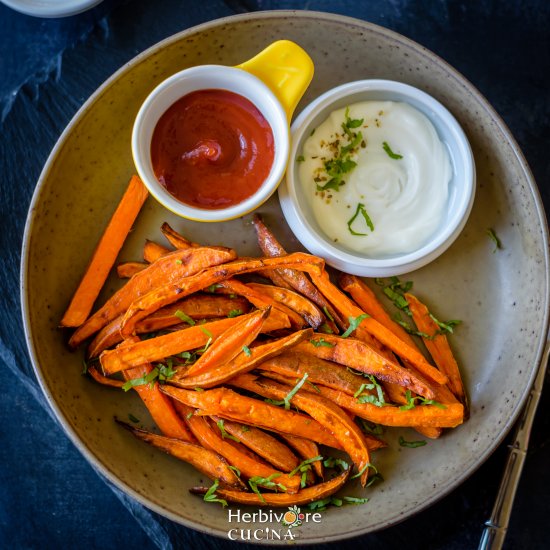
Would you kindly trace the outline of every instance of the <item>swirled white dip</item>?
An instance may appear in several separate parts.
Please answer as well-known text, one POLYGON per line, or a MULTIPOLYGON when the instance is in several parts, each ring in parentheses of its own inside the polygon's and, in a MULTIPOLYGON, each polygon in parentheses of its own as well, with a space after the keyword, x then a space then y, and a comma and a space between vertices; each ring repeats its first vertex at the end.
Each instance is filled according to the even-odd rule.
POLYGON ((298 167, 299 178, 318 224, 331 240, 351 250, 378 258, 415 251, 424 245, 441 223, 446 207, 452 170, 448 152, 428 118, 422 113, 404 102, 365 101, 332 112, 305 141, 298 167))

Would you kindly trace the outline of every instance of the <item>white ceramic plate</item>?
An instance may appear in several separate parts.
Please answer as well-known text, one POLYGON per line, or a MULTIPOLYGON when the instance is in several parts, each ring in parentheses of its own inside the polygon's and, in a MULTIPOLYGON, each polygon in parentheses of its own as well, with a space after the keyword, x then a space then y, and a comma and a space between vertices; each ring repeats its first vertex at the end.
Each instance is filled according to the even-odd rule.
MULTIPOLYGON (((136 396, 98 386, 80 374, 82 354, 67 351, 66 336, 56 327, 102 231, 133 170, 130 147, 131 128, 140 104, 158 82, 188 66, 205 63, 238 64, 280 37, 295 40, 311 54, 317 71, 302 107, 327 89, 354 79, 375 78, 399 80, 423 89, 444 104, 464 127, 474 153, 477 170, 476 204, 460 238, 438 260, 406 277, 414 281, 416 293, 430 305, 437 317, 463 319, 452 340, 471 399, 471 418, 466 424, 421 448, 404 450, 395 443, 399 434, 412 439, 415 433, 394 429, 387 438, 390 446, 373 457, 387 481, 364 492, 352 484, 345 493, 369 496, 369 504, 326 511, 321 524, 304 524, 299 530, 300 542, 334 541, 387 527, 433 504, 469 476, 500 443, 520 411, 540 359, 548 322, 548 276, 547 229, 538 193, 522 155, 505 125, 480 94, 460 75, 439 58, 414 43, 388 30, 355 19, 310 12, 267 12, 238 16, 208 23, 170 38, 137 57, 106 82, 86 103, 66 129, 47 162, 34 195, 25 234, 22 269, 23 313, 30 354, 43 391, 71 439, 89 461, 114 483, 147 506, 173 520, 211 534, 227 536, 227 511, 188 494, 186 489, 202 479, 194 469, 139 442, 113 423, 113 416, 147 418, 147 413, 136 396), (496 252, 485 231, 491 226, 503 242, 503 249, 496 252)), ((259 254, 248 218, 217 224, 200 224, 178 219, 150 199, 122 252, 121 260, 138 259, 145 237, 161 240, 159 226, 165 220, 195 241, 232 245, 243 255, 259 254)), ((298 248, 274 198, 262 209, 265 219, 290 251, 298 248)), ((103 298, 119 284, 113 277, 106 286, 103 298)))

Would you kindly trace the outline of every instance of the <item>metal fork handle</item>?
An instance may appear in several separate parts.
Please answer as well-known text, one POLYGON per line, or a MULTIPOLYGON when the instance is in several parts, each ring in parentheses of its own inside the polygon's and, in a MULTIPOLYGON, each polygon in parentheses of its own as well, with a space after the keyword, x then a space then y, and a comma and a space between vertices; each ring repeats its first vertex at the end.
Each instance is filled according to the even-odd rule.
POLYGON ((547 340, 535 380, 516 430, 514 442, 509 446, 510 450, 503 475, 490 519, 486 523, 479 545, 478 550, 499 550, 503 547, 508 527, 516 491, 518 486, 527 452, 531 430, 542 390, 550 351, 550 340, 547 340))

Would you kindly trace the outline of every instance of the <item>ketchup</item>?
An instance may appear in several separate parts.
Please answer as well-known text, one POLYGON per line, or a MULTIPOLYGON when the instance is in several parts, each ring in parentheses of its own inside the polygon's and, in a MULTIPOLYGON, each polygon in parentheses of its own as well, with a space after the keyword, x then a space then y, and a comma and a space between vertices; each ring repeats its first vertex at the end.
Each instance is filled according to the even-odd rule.
POLYGON ((207 209, 220 209, 232 206, 240 203, 255 193, 269 175, 274 160, 274 141, 272 129, 263 115, 249 100, 236 93, 219 89, 208 89, 193 92, 176 101, 162 116, 154 129, 151 146, 151 157, 155 174, 161 184, 178 200, 192 206, 207 209))

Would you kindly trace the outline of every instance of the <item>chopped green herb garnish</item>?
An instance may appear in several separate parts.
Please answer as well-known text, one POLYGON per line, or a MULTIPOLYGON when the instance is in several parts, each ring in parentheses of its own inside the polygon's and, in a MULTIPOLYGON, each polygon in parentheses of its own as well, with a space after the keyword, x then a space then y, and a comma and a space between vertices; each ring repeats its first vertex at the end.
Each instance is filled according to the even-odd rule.
POLYGON ((219 499, 215 493, 215 492, 219 485, 219 481, 217 478, 202 499, 206 502, 217 502, 221 503, 223 507, 227 507, 227 501, 223 499, 219 499))
POLYGON ((239 469, 236 467, 232 465, 229 465, 229 468, 235 472, 237 476, 237 477, 241 477, 241 473, 239 469))
POLYGON ((332 457, 328 457, 330 458, 325 459, 323 463, 325 467, 332 468, 336 467, 337 466, 343 471, 347 471, 349 468, 349 463, 344 460, 340 458, 332 457))
POLYGON ((503 248, 500 240, 497 236, 495 232, 492 228, 487 228, 486 233, 493 242, 495 246, 494 250, 493 248, 493 253, 494 253, 498 250, 503 248))
POLYGON ((243 426, 242 424, 241 429, 243 432, 247 432, 251 430, 250 429, 248 426, 244 425, 243 426))
POLYGON ((121 387, 125 392, 129 391, 132 387, 148 384, 152 385, 157 378, 159 374, 159 368, 155 367, 146 375, 142 377, 134 379, 129 380, 121 387))
POLYGON ((459 320, 452 320, 444 322, 441 322, 430 313, 429 315, 432 320, 440 327, 440 333, 453 333, 453 329, 463 321, 459 320))
POLYGON ((279 473, 275 473, 266 478, 258 476, 254 476, 249 479, 248 482, 253 492, 257 494, 264 503, 265 500, 259 491, 258 486, 259 485, 269 489, 278 489, 285 492, 287 490, 285 486, 279 483, 276 483, 272 480, 282 475, 279 473))
POLYGON ((426 333, 413 329, 408 323, 404 321, 400 318, 399 314, 398 314, 392 319, 403 328, 404 328, 406 332, 412 335, 418 336, 429 340, 433 339, 435 335, 431 336, 426 333))
POLYGON ((353 318, 352 316, 348 317, 349 325, 348 329, 341 335, 342 338, 346 338, 349 337, 352 332, 355 331, 363 320, 370 317, 368 314, 364 313, 358 316, 359 317, 353 318))
POLYGON ((194 390, 198 392, 203 392, 204 390, 203 388, 199 387, 195 387, 194 390))
POLYGON ((82 363, 83 367, 81 373, 82 374, 87 374, 89 366, 86 360, 84 359, 83 358, 82 363))
POLYGON ((249 357, 253 354, 252 353, 249 347, 245 345, 243 345, 242 348, 243 351, 246 356, 249 357))
POLYGON ((327 307, 328 306, 323 306, 323 311, 328 319, 333 322, 334 322, 334 318, 333 317, 329 311, 327 307))
POLYGON ((346 129, 354 129, 362 125, 364 121, 364 119, 351 119, 349 116, 349 107, 347 107, 345 113, 345 123, 343 123, 344 131, 346 131, 346 129))
POLYGON ((403 447, 411 448, 415 448, 423 446, 424 446, 428 443, 424 440, 412 441, 406 441, 401 435, 399 438, 399 445, 403 447))
POLYGON ((382 426, 378 424, 371 423, 359 417, 360 426, 362 430, 366 433, 371 434, 376 436, 383 435, 384 431, 382 426))
POLYGON ((296 159, 296 162, 303 162, 305 161, 305 157, 303 155, 299 155, 296 159))
POLYGON ((386 405, 382 388, 376 379, 373 375, 368 374, 364 376, 370 379, 370 383, 363 383, 354 395, 357 399, 359 403, 369 403, 379 407, 386 405), (376 390, 376 395, 368 394, 363 394, 363 390, 376 390))
POLYGON ((210 293, 214 293, 221 285, 217 284, 213 284, 208 287, 207 287, 206 291, 210 293))
POLYGON ((287 475, 291 476, 295 475, 299 472, 303 472, 306 471, 312 467, 310 466, 313 462, 322 461, 323 457, 319 455, 316 456, 305 460, 300 464, 293 470, 287 475))
POLYGON ((367 226, 371 232, 374 231, 374 226, 372 221, 365 209, 364 204, 358 202, 357 208, 353 216, 349 219, 347 223, 348 229, 351 234, 355 236, 366 236, 368 233, 359 233, 352 229, 352 225, 360 213, 365 221, 367 226))
POLYGON ((405 312, 408 316, 412 316, 412 313, 410 311, 408 302, 403 295, 400 294, 388 286, 383 289, 384 294, 392 301, 397 308, 405 312))
POLYGON ((368 498, 364 498, 349 496, 344 496, 343 499, 346 503, 356 505, 367 503, 369 500, 368 498))
POLYGON ((314 347, 334 347, 335 345, 325 340, 322 337, 318 339, 311 339, 310 342, 314 347))
POLYGON ((194 320, 189 316, 183 312, 184 311, 178 309, 174 314, 174 316, 178 317, 181 321, 185 322, 192 326, 196 324, 194 320))
POLYGON ((405 405, 399 406, 400 410, 408 410, 412 409, 416 407, 416 401, 418 401, 420 405, 432 405, 445 410, 446 406, 432 399, 427 399, 421 396, 417 396, 413 397, 411 391, 407 389, 405 396, 407 402, 405 405))
POLYGON ((301 380, 299 380, 293 389, 281 400, 276 400, 268 399, 265 401, 274 405, 280 406, 284 405, 285 409, 290 410, 291 400, 294 396, 300 389, 306 381, 308 377, 308 373, 305 373, 301 380))
POLYGON ((319 331, 328 334, 333 334, 333 330, 329 327, 327 323, 323 323, 319 328, 319 331))
POLYGON ((189 420, 190 420, 190 419, 194 414, 194 412, 192 411, 188 413, 187 412, 186 419, 189 420))
POLYGON ((222 437, 222 439, 230 439, 240 443, 240 440, 232 435, 227 433, 224 426, 224 420, 220 419, 217 423, 217 425, 221 433, 222 437))
POLYGON ((383 146, 384 151, 387 153, 390 158, 397 160, 401 159, 404 157, 402 155, 394 153, 387 142, 384 141, 382 146, 383 146))
POLYGON ((243 314, 243 311, 239 309, 234 309, 230 311, 229 310, 228 316, 229 318, 233 318, 239 316, 243 314))
POLYGON ((181 259, 176 259, 175 263, 179 265, 183 265, 181 264, 183 263, 181 259))
POLYGON ((197 350, 197 353, 201 353, 199 354, 205 353, 208 349, 213 340, 213 336, 211 332, 205 328, 201 326, 200 328, 202 332, 208 336, 208 340, 206 343, 204 347, 199 350, 197 350))
POLYGON ((317 393, 321 393, 320 389, 314 384, 308 380, 307 379, 307 384, 311 386, 317 393))
POLYGON ((357 474, 353 475, 350 479, 353 479, 361 477, 365 472, 368 469, 372 469, 374 472, 374 474, 378 474, 378 471, 376 467, 370 463, 367 463, 357 474))
POLYGON ((128 415, 129 420, 134 423, 136 423, 136 424, 140 422, 141 421, 132 414, 130 412, 128 415))

